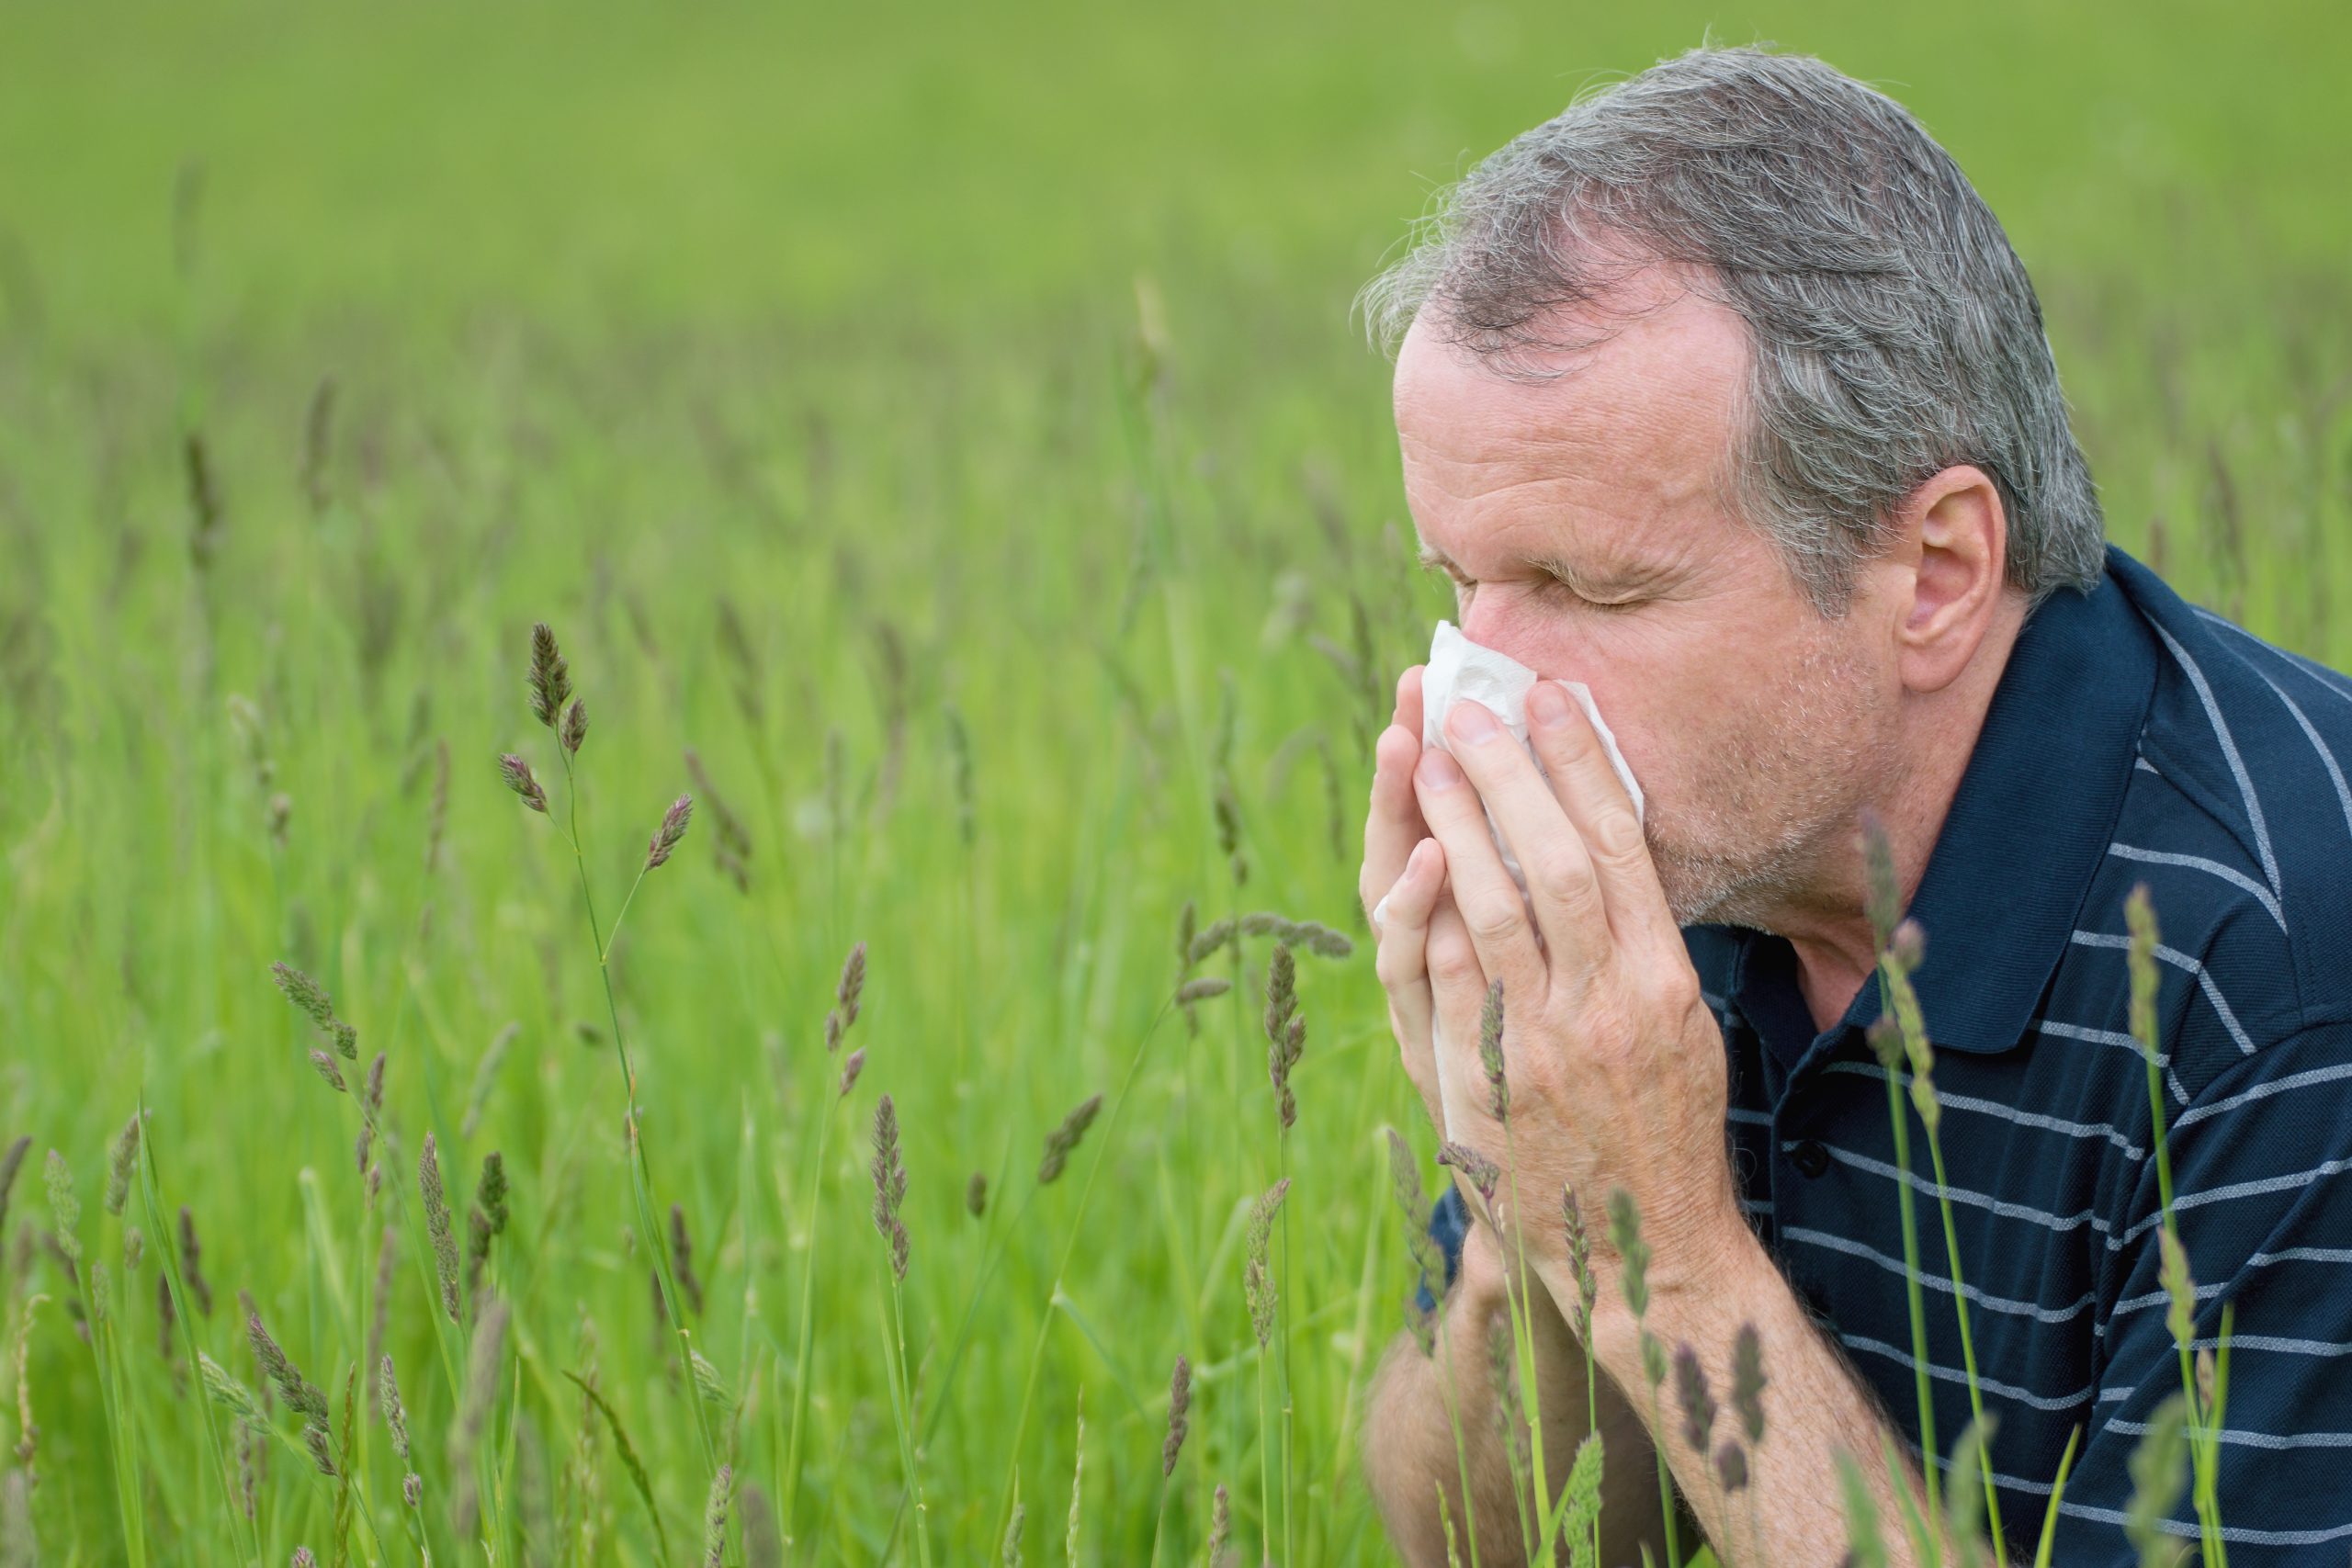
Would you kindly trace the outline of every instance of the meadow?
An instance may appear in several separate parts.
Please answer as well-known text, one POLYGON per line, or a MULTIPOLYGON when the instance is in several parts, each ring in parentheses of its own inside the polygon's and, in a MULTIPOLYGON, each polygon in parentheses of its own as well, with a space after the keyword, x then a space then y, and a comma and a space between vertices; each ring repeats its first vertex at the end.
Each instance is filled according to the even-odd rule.
POLYGON ((1203 1562, 1220 1515, 1240 1561, 1394 1562, 1359 1475, 1365 1390, 1414 1284, 1385 1129, 1436 1148, 1391 1043, 1354 885, 1373 739, 1451 592, 1413 570, 1380 358, 1349 307, 1439 184, 1603 74, 1717 37, 1810 50, 1904 97, 1976 178, 2031 268, 2114 538, 2196 599, 2339 669, 2351 663, 2352 298, 2340 8, 1992 5, 1937 17, 1836 1, 1725 7, 932 7, 657 10, 594 6, 7 7, 0 32, 0 1151, 28 1138, 0 1215, 0 1562, 1203 1562), (1277 947, 1295 954, 1301 1049, 1270 1043, 1265 995, 1277 947), (1177 1359, 1189 1370, 1185 1440, 1164 1468, 1177 1359), (531 768, 545 815, 502 780, 502 753, 531 768), (388 1355, 414 1459, 381 1416, 388 1355))

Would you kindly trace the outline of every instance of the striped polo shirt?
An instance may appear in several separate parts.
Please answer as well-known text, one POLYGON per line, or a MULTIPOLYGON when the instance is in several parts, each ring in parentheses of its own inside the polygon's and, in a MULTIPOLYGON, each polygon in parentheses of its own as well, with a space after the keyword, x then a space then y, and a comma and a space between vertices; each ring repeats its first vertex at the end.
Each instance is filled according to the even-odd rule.
MULTIPOLYGON (((1803 1303, 1917 1450, 1918 1417, 1896 1182, 1916 1190, 1934 1426, 1942 1464, 1970 1416, 1954 1295, 1966 1297, 2007 1534, 2030 1550, 2070 1432, 2082 1438, 2062 1500, 2054 1561, 2073 1565, 2136 1562, 2120 1529, 2132 1487, 2126 1459, 2182 1376, 2159 1278, 2159 1198, 2144 1059, 2129 1032, 2126 895, 2144 881, 2159 922, 2161 1087, 2178 1223, 2196 1283, 2198 1344, 2214 1345, 2223 1302, 2235 1303, 2219 1500, 2235 1564, 2343 1560, 2352 1550, 2352 679, 2269 644, 2178 596, 2144 565, 2110 544, 2098 586, 2052 594, 2020 631, 1910 908, 1928 938, 1916 982, 1932 1043, 1948 1186, 1939 1189, 1906 1093, 1912 1174, 1896 1166, 1884 1075, 1863 1034, 1883 1010, 1875 976, 1826 1032, 1814 1028, 1786 939, 1741 927, 1692 925, 1683 934, 1730 1055, 1729 1150, 1747 1219, 1803 1303), (1952 1201, 1960 1269, 1947 1254, 1938 1197, 1952 1201)), ((1453 1277, 1464 1213, 1451 1190, 1431 1216, 1453 1277)), ((2167 1528, 2194 1539, 2195 1514, 2185 1497, 2167 1528)))

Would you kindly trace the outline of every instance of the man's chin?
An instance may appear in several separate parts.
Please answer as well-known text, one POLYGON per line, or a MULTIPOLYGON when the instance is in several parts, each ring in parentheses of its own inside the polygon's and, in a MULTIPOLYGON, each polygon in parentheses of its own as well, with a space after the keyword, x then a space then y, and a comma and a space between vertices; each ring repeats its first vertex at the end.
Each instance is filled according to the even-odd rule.
POLYGON ((1732 866, 1717 860, 1692 863, 1671 854, 1660 855, 1653 845, 1653 856, 1668 908, 1678 927, 1708 924, 1769 928, 1775 910, 1784 905, 1786 890, 1769 869, 1732 866))

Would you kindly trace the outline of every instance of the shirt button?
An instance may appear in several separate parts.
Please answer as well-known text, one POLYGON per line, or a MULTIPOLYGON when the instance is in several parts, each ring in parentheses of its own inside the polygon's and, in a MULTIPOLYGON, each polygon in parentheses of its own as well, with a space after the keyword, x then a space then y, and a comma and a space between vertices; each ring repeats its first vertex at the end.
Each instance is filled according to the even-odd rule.
POLYGON ((1796 1144, 1790 1153, 1791 1162, 1801 1175, 1808 1179, 1817 1179, 1826 1173, 1830 1164, 1830 1159, 1826 1150, 1818 1141, 1808 1139, 1796 1144))

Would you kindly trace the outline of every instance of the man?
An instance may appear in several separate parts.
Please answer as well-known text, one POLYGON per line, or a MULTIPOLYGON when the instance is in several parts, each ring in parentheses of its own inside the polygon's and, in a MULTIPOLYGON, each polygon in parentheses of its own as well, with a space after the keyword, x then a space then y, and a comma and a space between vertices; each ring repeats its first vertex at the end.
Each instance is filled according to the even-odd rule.
MULTIPOLYGON (((1594 1396, 1608 1438, 1607 1562, 1626 1561, 1656 1526, 1652 1439, 1690 1513, 1727 1562, 1831 1564, 1848 1546, 1838 1456, 1857 1456, 1894 1562, 1909 1562, 1888 1453, 1919 1490, 1924 1426, 1946 1491, 1982 1481, 1949 1467, 1971 1410, 1955 1300, 1966 1301, 2003 1528, 2014 1559, 2037 1538, 2071 1437, 2079 1437, 2056 1517, 2056 1562, 2128 1563, 2129 1457, 2185 1375, 2160 1275, 2160 1190, 2168 1180, 2194 1285, 2194 1348, 2210 1348, 2233 1309, 2218 1488, 2224 1539, 2239 1568, 2352 1549, 2352 682, 2188 604, 2104 535, 2028 279, 1997 222, 1947 154, 1896 104, 1810 59, 1706 49, 1658 65, 1518 138, 1467 178, 1419 250, 1368 291, 1377 322, 1404 332, 1394 384, 1405 490, 1428 560, 1455 579, 1463 631, 1549 676, 1587 682, 1647 798, 1641 821, 1585 717, 1546 681, 1529 698, 1530 739, 1551 780, 1472 702, 1424 755, 1419 668, 1406 671, 1376 760, 1361 882, 1402 1059, 1441 1132, 1505 1169, 1494 1205, 1524 1238, 1544 1458, 1556 1494, 1588 1417, 1564 1201, 1592 1237, 1594 1396), (1898 1163, 1886 1071, 1864 1033, 1883 1014, 1860 823, 1883 822, 1902 902, 1925 933, 1917 984, 1935 1055, 1945 1183, 1928 1179, 1925 1129, 1904 1094, 1911 1175, 1898 1163), (1722 1404, 1743 1327, 1762 1345, 1764 1439, 1719 1418, 1709 1440, 1737 1439, 1747 1487, 1689 1439, 1673 1378, 1655 1412, 1604 1203, 1622 1188, 1648 1245, 1646 1329, 1669 1354, 1687 1348, 1722 1404), (2159 921, 2161 1095, 2170 1160, 2160 1172, 2145 1064, 2131 1034, 2126 897, 2143 882, 2159 921), (1509 1132, 1490 1114, 1476 1045, 1487 986, 1502 982, 1509 1132), (1926 1365, 1914 1354, 1897 1188, 1907 1179, 1917 1205, 1926 1365), (1488 810, 1528 880, 1523 900, 1489 837, 1488 810)), ((1431 1227, 1453 1235, 1437 1359, 1401 1336, 1382 1367, 1366 1423, 1366 1475, 1396 1543, 1416 1564, 1447 1561, 1439 1500, 1488 1567, 1521 1560, 1518 1515, 1486 1371, 1504 1298, 1504 1251, 1459 1172, 1431 1227)), ((2185 1493, 2161 1528, 2193 1544, 2199 1524, 2185 1493)))

